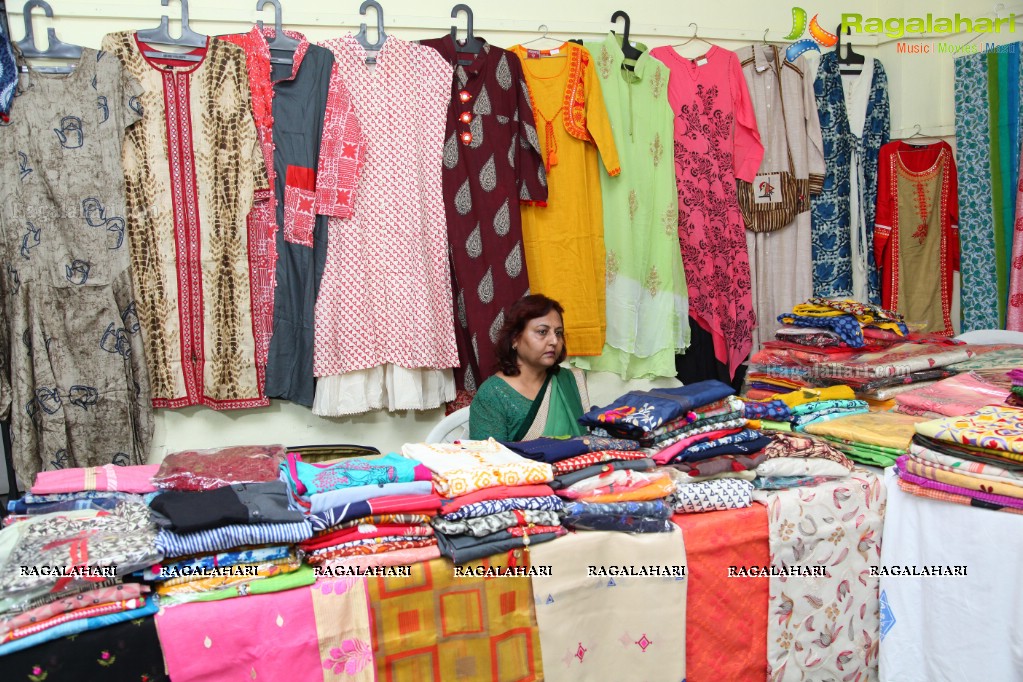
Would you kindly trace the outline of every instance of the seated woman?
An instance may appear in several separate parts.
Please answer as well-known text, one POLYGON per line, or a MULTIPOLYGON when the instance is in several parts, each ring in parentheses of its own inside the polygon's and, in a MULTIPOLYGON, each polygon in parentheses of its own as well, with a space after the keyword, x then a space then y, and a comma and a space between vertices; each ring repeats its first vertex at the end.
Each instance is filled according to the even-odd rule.
POLYGON ((518 300, 510 309, 496 344, 499 371, 480 386, 470 406, 469 430, 471 439, 493 438, 505 441, 529 440, 543 436, 562 437, 582 435, 583 431, 577 420, 582 416, 585 385, 581 371, 577 376, 572 370, 558 366, 567 356, 564 337, 563 308, 559 303, 542 295, 531 295, 518 300))

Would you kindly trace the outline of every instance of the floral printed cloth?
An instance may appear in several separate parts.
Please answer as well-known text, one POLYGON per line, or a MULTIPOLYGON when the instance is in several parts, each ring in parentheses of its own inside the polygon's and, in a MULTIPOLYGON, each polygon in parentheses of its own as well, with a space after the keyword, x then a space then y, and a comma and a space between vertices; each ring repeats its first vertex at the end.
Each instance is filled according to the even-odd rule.
POLYGON ((510 510, 485 516, 470 518, 458 521, 450 521, 440 518, 435 518, 432 522, 433 526, 437 531, 450 535, 464 534, 481 537, 503 530, 517 526, 531 524, 550 526, 561 525, 558 513, 551 511, 535 511, 531 510, 519 511, 510 510))
POLYGON ((777 400, 762 403, 749 401, 744 403, 744 412, 743 416, 747 419, 766 419, 774 421, 787 421, 791 415, 791 410, 783 401, 777 400))
POLYGON ((996 451, 1013 459, 1023 459, 1023 410, 1010 407, 989 406, 981 409, 970 415, 940 419, 919 423, 915 427, 918 434, 949 442, 973 446, 996 451))
POLYGON ((876 680, 880 634, 878 578, 868 575, 871 567, 880 565, 880 545, 886 497, 884 483, 873 474, 858 469, 852 476, 813 486, 774 491, 758 491, 754 496, 768 506, 772 566, 778 568, 822 566, 827 577, 781 576, 769 578, 770 593, 768 631, 768 679, 777 682, 816 680, 876 680))
POLYGON ((676 388, 647 391, 630 391, 605 407, 594 407, 580 418, 580 423, 591 428, 599 428, 628 437, 641 437, 697 408, 714 402, 734 394, 734 390, 728 385, 716 380, 708 380, 676 388))

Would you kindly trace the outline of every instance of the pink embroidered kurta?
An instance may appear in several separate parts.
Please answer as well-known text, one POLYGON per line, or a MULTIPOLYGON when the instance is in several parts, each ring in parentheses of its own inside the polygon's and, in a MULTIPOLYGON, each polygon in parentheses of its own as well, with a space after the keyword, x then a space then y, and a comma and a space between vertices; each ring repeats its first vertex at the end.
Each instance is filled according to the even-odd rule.
MULTIPOLYGON (((352 219, 334 218, 329 224, 327 261, 316 306, 316 336, 314 372, 317 377, 333 377, 384 366, 386 371, 371 376, 372 385, 379 387, 386 372, 448 369, 458 365, 441 171, 446 119, 454 68, 432 48, 388 37, 372 65, 366 65, 366 50, 350 35, 322 43, 334 53, 338 70, 351 93, 357 118, 368 140, 366 162, 355 198, 352 219)), ((325 390, 340 394, 338 382, 318 382, 315 414, 351 413, 383 406, 370 399, 365 406, 339 409, 334 398, 323 399, 325 390)))
POLYGON ((694 60, 684 58, 667 45, 650 51, 670 68, 669 101, 675 114, 675 158, 679 200, 679 239, 690 299, 690 316, 713 337, 715 357, 728 366, 731 377, 750 352, 756 319, 752 303, 750 269, 743 222, 737 201, 735 178, 752 182, 763 156, 754 109, 737 55, 714 45, 704 56, 694 60))

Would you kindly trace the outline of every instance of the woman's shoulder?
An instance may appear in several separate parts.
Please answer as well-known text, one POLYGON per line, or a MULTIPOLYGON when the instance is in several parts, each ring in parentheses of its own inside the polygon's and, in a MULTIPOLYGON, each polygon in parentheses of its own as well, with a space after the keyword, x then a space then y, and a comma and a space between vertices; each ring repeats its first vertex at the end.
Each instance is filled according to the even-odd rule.
POLYGON ((509 390, 514 390, 504 378, 496 374, 486 379, 479 387, 475 395, 474 399, 483 398, 485 399, 489 398, 505 396, 509 390))

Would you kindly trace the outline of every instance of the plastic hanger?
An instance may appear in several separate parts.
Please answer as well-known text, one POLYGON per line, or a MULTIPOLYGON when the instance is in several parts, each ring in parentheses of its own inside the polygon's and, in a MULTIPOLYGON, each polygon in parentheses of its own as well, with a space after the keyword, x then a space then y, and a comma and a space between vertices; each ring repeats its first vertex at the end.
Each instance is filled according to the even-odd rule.
MULTIPOLYGON (((271 53, 275 51, 289 53, 287 57, 279 57, 271 56, 271 64, 284 64, 289 65, 293 64, 293 55, 300 44, 298 40, 285 35, 282 24, 282 9, 280 0, 258 0, 256 7, 257 11, 263 11, 267 5, 273 5, 275 18, 274 29, 274 37, 267 43, 271 53)), ((257 20, 256 25, 262 32, 264 25, 263 20, 257 20)))
MULTIPOLYGON (((66 43, 58 39, 52 27, 47 28, 48 47, 44 50, 40 50, 36 45, 32 22, 32 11, 37 8, 42 9, 46 17, 52 19, 54 15, 51 6, 43 0, 30 0, 24 5, 23 14, 25 26, 25 37, 16 44, 22 55, 27 58, 80 59, 84 49, 77 45, 66 43)), ((76 66, 75 62, 58 66, 45 66, 33 67, 33 70, 42 73, 64 74, 71 73, 76 66)), ((22 67, 22 71, 28 71, 28 67, 22 67)))
MULTIPOLYGON (((611 23, 614 24, 620 19, 624 19, 624 28, 621 39, 621 48, 625 59, 634 62, 644 53, 633 44, 629 42, 629 37, 631 21, 629 16, 624 10, 619 10, 614 12, 611 18, 611 23)), ((632 63, 625 63, 624 67, 633 72, 636 66, 632 63)))
POLYGON ((672 48, 682 47, 691 43, 694 41, 698 41, 705 44, 709 47, 713 47, 713 44, 698 36, 698 25, 694 22, 690 22, 689 26, 693 27, 693 35, 681 43, 671 45, 672 48))
MULTIPOLYGON (((207 47, 208 37, 191 30, 189 26, 189 13, 188 0, 179 0, 181 5, 181 35, 175 38, 170 35, 169 28, 169 15, 163 15, 157 28, 137 31, 136 36, 139 42, 149 45, 161 45, 200 48, 207 47)), ((204 56, 190 54, 149 50, 144 49, 143 53, 145 57, 185 62, 200 62, 204 56)), ((169 4, 169 0, 161 0, 161 5, 166 8, 169 4)))
POLYGON ((546 24, 541 24, 537 30, 543 32, 541 36, 520 43, 522 46, 543 40, 551 41, 558 44, 556 45, 559 46, 565 42, 555 38, 552 38, 548 35, 549 29, 546 24))
MULTIPOLYGON (((370 43, 367 34, 367 23, 361 23, 359 32, 355 36, 356 40, 360 43, 367 52, 378 52, 383 46, 387 38, 387 35, 384 30, 384 17, 382 8, 379 2, 375 0, 365 0, 360 7, 359 14, 365 16, 368 8, 375 8, 377 15, 377 39, 375 43, 370 43)), ((376 64, 376 57, 375 55, 367 55, 366 64, 376 64)))
MULTIPOLYGON (((854 51, 851 43, 847 41, 845 54, 841 55, 842 37, 842 24, 839 24, 836 34, 838 38, 835 49, 840 67, 840 74, 845 75, 853 75, 862 73, 865 57, 854 51)), ((846 27, 846 35, 851 37, 851 27, 846 27)))
MULTIPOLYGON (((456 49, 456 53, 479 54, 482 50, 484 41, 474 36, 473 31, 473 10, 466 4, 459 4, 455 5, 452 9, 451 14, 451 18, 456 18, 460 12, 464 12, 467 17, 467 24, 466 37, 464 43, 460 45, 457 39, 457 26, 453 24, 451 27, 451 39, 456 49)), ((459 59, 458 64, 467 65, 472 63, 473 59, 459 59)))

